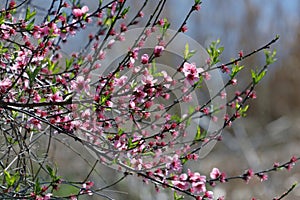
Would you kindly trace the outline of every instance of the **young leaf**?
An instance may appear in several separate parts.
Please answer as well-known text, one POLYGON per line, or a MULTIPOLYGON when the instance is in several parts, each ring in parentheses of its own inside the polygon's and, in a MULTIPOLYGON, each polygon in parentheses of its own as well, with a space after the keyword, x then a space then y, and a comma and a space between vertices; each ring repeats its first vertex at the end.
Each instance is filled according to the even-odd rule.
POLYGON ((135 141, 134 143, 132 138, 129 138, 128 140, 127 147, 128 145, 128 149, 133 149, 137 147, 139 143, 139 141, 135 141))
POLYGON ((37 67, 36 67, 33 72, 32 71, 29 75, 28 73, 29 77, 30 86, 32 86, 34 82, 36 77, 42 68, 42 65, 41 65, 37 67))
POLYGON ((172 115, 171 118, 171 120, 176 122, 179 123, 182 121, 180 117, 179 116, 175 114, 176 115, 172 115))
POLYGON ((253 70, 251 70, 251 74, 253 82, 253 84, 257 84, 265 75, 266 74, 266 70, 261 71, 260 73, 253 70))
POLYGON ((4 172, 5 180, 7 184, 7 187, 9 188, 14 185, 13 184, 12 178, 9 172, 5 170, 2 172, 4 172))
POLYGON ((125 16, 128 12, 130 8, 131 7, 126 7, 128 8, 125 8, 122 12, 120 16, 122 17, 120 18, 124 18, 125 16))
POLYGON ((264 50, 264 52, 266 59, 266 64, 269 65, 275 62, 277 59, 275 58, 276 54, 276 49, 274 49, 272 53, 268 50, 264 50))
POLYGON ((188 55, 189 51, 189 47, 188 43, 186 43, 184 53, 184 59, 187 60, 188 55))
POLYGON ((201 129, 199 125, 197 128, 196 136, 195 134, 194 141, 199 141, 201 139, 202 135, 201 134, 201 129))
POLYGON ((224 47, 219 47, 220 42, 219 38, 218 40, 212 42, 209 46, 209 48, 207 48, 207 53, 209 54, 211 61, 210 65, 212 65, 216 64, 221 61, 220 60, 219 58, 223 51, 224 51, 224 47))
POLYGON ((239 72, 244 68, 244 66, 234 65, 232 68, 232 73, 230 75, 231 78, 234 78, 238 73, 239 72))
POLYGON ((197 52, 194 50, 189 51, 189 47, 188 43, 186 43, 185 48, 184 55, 184 59, 186 60, 188 60, 197 52))
POLYGON ((177 194, 176 190, 175 192, 174 190, 174 200, 183 200, 184 198, 184 196, 182 195, 177 194))
POLYGON ((31 12, 30 9, 30 7, 27 7, 25 18, 25 21, 29 21, 31 19, 36 15, 36 11, 35 10, 31 12))
POLYGON ((34 193, 36 194, 40 194, 40 193, 42 190, 39 180, 39 178, 37 178, 35 182, 34 189, 34 193))
POLYGON ((31 31, 34 27, 34 20, 35 19, 31 20, 31 22, 27 24, 26 29, 27 31, 31 31))

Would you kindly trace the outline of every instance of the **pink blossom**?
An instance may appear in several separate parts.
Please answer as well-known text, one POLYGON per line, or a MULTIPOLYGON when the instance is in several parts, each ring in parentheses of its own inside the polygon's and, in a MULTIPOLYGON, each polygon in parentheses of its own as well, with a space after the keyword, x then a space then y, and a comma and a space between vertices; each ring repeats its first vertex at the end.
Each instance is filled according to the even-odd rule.
POLYGON ((213 192, 211 191, 206 191, 204 195, 202 196, 205 198, 209 200, 212 200, 213 198, 213 192))
POLYGON ((144 14, 141 10, 138 14, 138 16, 142 18, 143 16, 144 18, 144 14))
POLYGON ((30 125, 31 123, 32 125, 40 130, 41 130, 41 121, 35 118, 31 118, 29 121, 30 125))
POLYGON ((78 92, 82 92, 83 89, 87 94, 88 92, 90 87, 89 85, 90 79, 86 79, 86 78, 82 76, 79 76, 77 77, 75 82, 72 82, 72 88, 78 92))
POLYGON ((187 190, 189 187, 189 183, 185 181, 171 181, 173 185, 183 190, 187 190))
POLYGON ((73 9, 72 13, 73 13, 74 16, 78 18, 84 16, 82 15, 86 13, 90 10, 89 9, 87 6, 83 6, 81 9, 77 8, 73 9))
POLYGON ((184 34, 188 29, 186 25, 184 25, 181 29, 181 30, 184 34))
POLYGON ((159 25, 162 26, 165 24, 165 20, 164 19, 160 19, 158 22, 159 25))
POLYGON ((107 47, 109 50, 113 45, 115 42, 115 41, 116 40, 112 39, 108 42, 107 47))
POLYGON ((138 88, 134 93, 135 100, 140 103, 144 103, 145 101, 145 97, 148 95, 140 88, 138 88))
POLYGON ((114 83, 116 86, 120 86, 120 87, 124 86, 128 78, 128 77, 124 75, 119 78, 116 78, 114 83))
POLYGON ((113 104, 114 105, 112 101, 107 100, 105 103, 106 106, 111 108, 112 106, 113 108, 113 104))
POLYGON ((37 93, 35 93, 33 98, 33 102, 36 103, 40 102, 41 98, 41 96, 37 93))
POLYGON ((186 181, 188 179, 188 175, 185 173, 184 173, 179 176, 179 180, 184 181, 186 181))
POLYGON ((93 187, 94 183, 95 182, 89 181, 88 181, 81 186, 85 189, 91 189, 93 187))
POLYGON ((182 72, 183 72, 185 77, 186 77, 188 82, 192 85, 199 80, 199 74, 204 71, 202 68, 196 68, 196 65, 193 63, 191 63, 185 62, 183 66, 182 72))
POLYGON ((163 74, 164 80, 164 81, 168 82, 172 82, 173 81, 172 77, 168 75, 166 71, 162 71, 161 73, 163 74))
POLYGON ((213 168, 210 174, 210 176, 212 179, 216 179, 220 177, 219 176, 221 175, 221 173, 218 168, 213 168))
POLYGON ((129 107, 132 109, 135 109, 136 105, 134 101, 132 101, 129 103, 129 107))
POLYGON ((230 73, 230 69, 225 65, 222 65, 221 68, 222 72, 225 73, 229 74, 230 73))
POLYGON ((70 200, 77 200, 77 197, 74 195, 73 194, 70 198, 70 200))
POLYGON ((191 192, 193 193, 197 193, 197 194, 201 193, 206 192, 206 187, 204 182, 198 181, 200 182, 194 182, 192 183, 191 192))
POLYGON ((244 55, 242 50, 238 53, 240 58, 244 57, 242 56, 244 55))
POLYGON ((237 79, 233 78, 235 79, 230 80, 230 83, 233 85, 237 85, 237 79))
POLYGON ((182 169, 182 165, 178 155, 176 153, 173 157, 169 157, 171 160, 172 161, 168 163, 167 162, 166 167, 172 171, 180 171, 182 169))
POLYGON ((167 100, 170 98, 170 94, 169 93, 165 93, 164 95, 163 93, 163 98, 167 100))
POLYGON ((128 30, 128 29, 125 23, 121 23, 120 28, 122 33, 123 32, 124 32, 128 30))
POLYGON ((148 109, 154 104, 153 101, 149 101, 145 102, 145 108, 148 109))
POLYGON ((257 98, 256 92, 254 91, 250 93, 249 96, 250 98, 255 99, 257 98))
POLYGON ((258 178, 259 177, 261 182, 268 180, 268 175, 266 174, 260 173, 262 174, 258 174, 258 178))
POLYGON ((7 89, 11 87, 12 83, 10 79, 8 78, 3 79, 5 80, 0 81, 0 92, 1 94, 5 93, 7 89))
POLYGON ((249 181, 254 175, 255 174, 252 169, 248 169, 243 176, 243 178, 248 184, 249 181))
POLYGON ((198 11, 202 8, 201 7, 200 4, 198 4, 194 6, 194 9, 198 11))
POLYGON ((61 96, 60 92, 56 92, 55 94, 50 94, 49 96, 49 100, 53 102, 59 102, 63 100, 62 96, 61 96))
POLYGON ((182 102, 190 102, 192 100, 192 96, 190 94, 188 95, 183 96, 182 100, 184 101, 182 102))
POLYGON ((154 53, 155 57, 157 57, 161 56, 162 52, 164 51, 164 47, 162 46, 156 46, 154 49, 154 53))
POLYGON ((147 75, 143 75, 142 77, 142 81, 141 79, 142 84, 146 85, 153 86, 155 82, 156 84, 157 80, 158 79, 154 79, 154 77, 152 75, 148 74, 147 75))
POLYGON ((51 193, 47 193, 44 197, 43 200, 50 200, 52 195, 51 193))
POLYGON ((189 173, 189 180, 191 180, 193 182, 200 182, 198 181, 202 182, 206 182, 206 176, 199 175, 201 174, 197 172, 194 173, 190 172, 189 173))
POLYGON ((211 78, 211 74, 208 73, 208 72, 204 72, 206 73, 203 73, 203 78, 204 76, 205 80, 210 80, 211 78))
POLYGON ((205 115, 207 115, 211 112, 210 111, 209 107, 206 107, 201 110, 205 115))
POLYGON ((149 58, 148 54, 143 54, 141 57, 141 63, 143 64, 147 64, 149 60, 149 58))
POLYGON ((98 57, 100 60, 106 59, 105 58, 106 54, 107 53, 102 50, 101 49, 98 57))
POLYGON ((220 93, 221 99, 225 99, 227 95, 225 91, 223 91, 220 93))

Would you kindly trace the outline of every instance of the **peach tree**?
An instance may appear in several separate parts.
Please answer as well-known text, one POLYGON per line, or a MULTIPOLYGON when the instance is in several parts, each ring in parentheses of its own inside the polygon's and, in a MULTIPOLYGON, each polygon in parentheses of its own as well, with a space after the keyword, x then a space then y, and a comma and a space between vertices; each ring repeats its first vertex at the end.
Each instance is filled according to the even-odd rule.
MULTIPOLYGON (((186 196, 199 200, 204 199, 225 199, 214 195, 213 190, 218 184, 228 182, 233 179, 241 179, 248 182, 254 175, 262 181, 267 180, 269 172, 284 168, 290 169, 299 159, 294 157, 282 164, 276 163, 271 168, 256 172, 250 169, 238 176, 228 176, 216 166, 210 171, 194 171, 188 167, 206 156, 217 142, 222 141, 222 130, 232 125, 238 118, 246 116, 249 100, 256 98, 255 89, 265 75, 269 66, 275 61, 276 51, 269 48, 279 39, 278 35, 260 48, 247 53, 240 50, 235 58, 228 62, 221 62, 220 57, 224 49, 219 40, 211 43, 206 49, 184 34, 188 30, 187 23, 191 15, 200 11, 201 0, 189 1, 190 9, 183 17, 181 24, 176 28, 171 28, 170 20, 162 15, 167 0, 157 0, 155 7, 148 7, 149 0, 138 2, 139 9, 131 9, 132 1, 125 0, 99 1, 92 2, 97 6, 89 7, 79 0, 52 0, 47 3, 47 8, 36 6, 34 0, 6 0, 1 3, 0 18, 0 115, 1 159, 0 163, 1 183, 0 198, 5 199, 76 199, 83 195, 98 195, 110 200, 95 188, 92 181, 73 182, 66 180, 48 160, 48 153, 53 139, 62 135, 85 147, 99 163, 116 169, 116 173, 123 173, 125 177, 130 175, 139 177, 146 183, 155 185, 156 190, 171 189, 176 200, 182 199, 186 196), (236 89, 240 72, 244 70, 243 60, 258 53, 265 54, 265 64, 252 70, 249 75, 250 81, 240 89, 236 89), (64 46, 78 40, 83 34, 88 39, 78 42, 82 49, 73 53, 65 53, 64 46), (62 185, 71 185, 79 191, 62 196, 54 191, 63 189, 62 185), (39 142, 45 135, 48 139, 45 152, 41 153, 39 142), (151 15, 144 15, 151 8, 151 15)), ((294 189, 294 184, 291 189, 276 199, 281 199, 294 189)))

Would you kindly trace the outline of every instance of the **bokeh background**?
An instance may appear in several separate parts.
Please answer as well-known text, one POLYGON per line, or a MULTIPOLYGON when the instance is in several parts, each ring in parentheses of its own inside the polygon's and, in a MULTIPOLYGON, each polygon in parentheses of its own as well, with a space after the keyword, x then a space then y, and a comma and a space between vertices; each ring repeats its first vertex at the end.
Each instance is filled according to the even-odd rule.
MULTIPOLYGON (((257 89, 258 98, 250 103, 250 108, 247 118, 238 120, 231 128, 223 132, 224 140, 216 145, 212 152, 199 162, 198 171, 208 174, 211 168, 217 167, 231 176, 242 174, 245 169, 251 168, 255 171, 270 168, 274 162, 288 161, 292 155, 300 155, 300 51, 300 0, 274 0, 270 1, 252 0, 203 0, 200 12, 193 15, 188 23, 188 35, 196 40, 205 47, 213 40, 220 39, 222 45, 226 48, 221 58, 224 63, 237 55, 239 51, 249 52, 265 44, 279 34, 281 39, 274 46, 277 50, 278 61, 269 68, 267 75, 257 89)), ((289 173, 285 170, 269 174, 269 180, 262 183, 255 178, 247 184, 241 180, 235 180, 228 183, 218 185, 214 190, 216 196, 224 195, 227 199, 234 200, 249 199, 253 197, 264 200, 270 199, 283 193, 296 181, 300 182, 300 167, 296 166, 289 173)), ((60 173, 70 180, 81 180, 86 177, 95 160, 86 150, 66 139, 60 139, 53 143, 50 157, 59 169, 60 173)), ((153 185, 146 185, 138 177, 130 176, 123 181, 108 189, 100 192, 116 199, 140 200, 163 199, 172 199, 171 192, 156 193, 153 185)), ((169 0, 162 15, 168 17, 175 29, 183 19, 184 15, 194 0, 169 0)), ((122 177, 122 173, 98 164, 91 177, 98 187, 103 187, 122 177)), ((81 48, 87 37, 86 33, 81 33, 70 44, 63 47, 66 52, 71 52, 81 48)), ((254 68, 263 64, 264 58, 261 54, 245 60, 245 65, 254 68)), ((284 199, 289 200, 300 199, 300 186, 284 199)), ((132 10, 144 1, 135 0, 131 5, 132 10)), ((92 8, 95 1, 90 0, 85 3, 92 8)), ((99 196, 94 196, 89 199, 106 199, 99 196)), ((43 1, 37 1, 41 6, 43 1)), ((245 79, 250 75, 245 73, 245 79)), ((155 4, 156 0, 150 3, 155 4)))

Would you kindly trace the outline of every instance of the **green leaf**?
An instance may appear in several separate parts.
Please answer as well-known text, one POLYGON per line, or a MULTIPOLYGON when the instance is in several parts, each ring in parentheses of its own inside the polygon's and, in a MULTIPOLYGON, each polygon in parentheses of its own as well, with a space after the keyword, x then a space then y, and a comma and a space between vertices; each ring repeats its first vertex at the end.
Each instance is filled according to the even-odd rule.
POLYGON ((160 31, 162 34, 163 36, 169 28, 170 27, 170 23, 167 18, 165 18, 163 19, 164 23, 162 27, 160 27, 160 31))
POLYGON ((66 58, 65 60, 66 70, 69 70, 72 65, 74 61, 74 58, 73 57, 69 59, 66 58))
POLYGON ((35 194, 40 194, 42 190, 39 180, 39 178, 37 178, 36 182, 35 180, 34 191, 35 194))
POLYGON ((15 139, 11 137, 7 137, 7 142, 12 145, 18 144, 18 140, 15 140, 15 139))
POLYGON ((182 158, 180 158, 182 165, 184 165, 188 160, 188 158, 186 157, 182 158))
POLYGON ((184 58, 185 60, 189 60, 196 52, 195 50, 189 51, 189 47, 188 43, 186 43, 184 53, 184 58))
POLYGON ((0 13, 0 25, 4 23, 5 21, 5 12, 1 12, 3 13, 0 13))
POLYGON ((30 7, 27 7, 25 18, 25 21, 29 21, 31 19, 36 15, 36 11, 35 10, 31 12, 30 9, 30 7))
POLYGON ((163 28, 165 31, 170 27, 170 23, 167 19, 166 17, 164 20, 164 24, 163 28))
POLYGON ((121 136, 124 132, 124 130, 120 128, 118 130, 118 135, 121 136))
POLYGON ((189 47, 188 43, 186 43, 184 53, 184 59, 187 60, 186 58, 187 58, 189 51, 189 47))
POLYGON ((224 51, 224 47, 222 46, 219 47, 220 43, 220 42, 219 38, 218 40, 212 42, 207 49, 206 48, 208 54, 209 54, 211 61, 211 65, 218 64, 216 63, 220 62, 220 59, 219 58, 223 51, 224 51))
POLYGON ((124 18, 125 16, 128 12, 130 8, 131 7, 126 7, 128 8, 125 8, 122 12, 120 16, 122 17, 120 18, 124 18))
POLYGON ((11 176, 9 172, 5 170, 2 172, 4 172, 5 180, 7 184, 8 188, 9 187, 13 186, 11 184, 11 176))
POLYGON ((230 75, 231 78, 234 78, 244 67, 245 66, 233 65, 231 74, 230 75))
POLYGON ((57 175, 57 170, 52 168, 48 165, 46 165, 47 170, 53 182, 59 181, 58 180, 62 177, 58 176, 57 175))
POLYGON ((195 142, 203 140, 206 136, 207 135, 207 131, 203 130, 205 131, 201 131, 201 127, 199 125, 197 128, 196 136, 195 134, 194 140, 195 142))
POLYGON ((183 200, 184 198, 184 196, 182 195, 177 194, 176 190, 175 192, 174 190, 174 200, 183 200))
POLYGON ((139 142, 139 140, 138 140, 134 142, 133 143, 133 138, 129 138, 128 141, 127 146, 129 150, 132 149, 136 148, 138 146, 139 142))
POLYGON ((199 125, 197 128, 196 136, 195 134, 194 141, 199 141, 201 139, 202 135, 201 134, 201 129, 199 125))
POLYGON ((55 171, 48 165, 46 165, 47 170, 50 176, 53 177, 55 176, 55 171))
POLYGON ((12 111, 12 118, 15 119, 17 118, 18 114, 18 112, 17 111, 13 111, 12 109, 11 113, 12 111))
POLYGON ((255 84, 259 83, 259 82, 266 74, 267 69, 266 71, 266 69, 260 72, 257 72, 253 70, 251 70, 251 74, 253 82, 253 84, 255 84))
POLYGON ((249 107, 249 105, 244 106, 246 107, 241 108, 239 112, 242 117, 246 117, 246 113, 249 107))
POLYGON ((156 73, 157 69, 155 60, 153 60, 152 63, 151 68, 150 66, 149 72, 152 76, 153 75, 156 73))
POLYGON ((179 116, 175 114, 176 115, 172 115, 171 118, 171 120, 174 121, 178 123, 180 123, 182 120, 179 116))
POLYGON ((32 21, 28 23, 26 27, 27 32, 28 31, 31 31, 34 27, 34 20, 35 19, 31 20, 32 21))
POLYGON ((31 86, 35 80, 36 77, 42 68, 42 65, 41 65, 37 67, 36 67, 33 72, 32 71, 30 78, 29 76, 30 84, 31 86))
POLYGON ((10 175, 10 173, 6 170, 2 171, 4 172, 5 180, 8 188, 12 187, 16 183, 19 176, 18 172, 13 175, 14 176, 10 175))
POLYGON ((264 52, 266 59, 266 64, 269 65, 273 63, 278 59, 275 58, 277 51, 276 53, 276 49, 274 49, 273 52, 271 52, 268 50, 264 50, 264 52))

